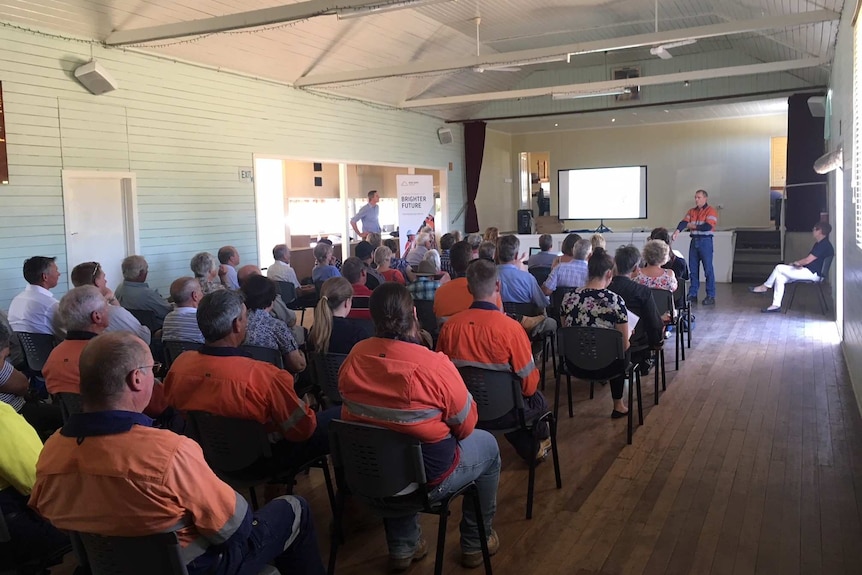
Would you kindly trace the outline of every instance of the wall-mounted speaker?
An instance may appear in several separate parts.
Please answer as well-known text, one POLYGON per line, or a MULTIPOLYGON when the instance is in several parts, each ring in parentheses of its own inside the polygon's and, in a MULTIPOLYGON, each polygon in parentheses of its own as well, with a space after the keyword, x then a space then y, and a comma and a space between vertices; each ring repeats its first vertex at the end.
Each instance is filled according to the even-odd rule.
POLYGON ((808 98, 807 102, 810 112, 813 117, 825 117, 826 112, 825 107, 825 102, 826 98, 822 96, 813 96, 808 98))
POLYGON ((74 74, 78 81, 89 91, 95 95, 99 95, 105 93, 116 90, 118 86, 115 80, 103 65, 94 60, 76 68, 74 74))
POLYGON ((437 130, 437 133, 440 144, 451 144, 453 141, 452 131, 447 128, 441 128, 437 130))

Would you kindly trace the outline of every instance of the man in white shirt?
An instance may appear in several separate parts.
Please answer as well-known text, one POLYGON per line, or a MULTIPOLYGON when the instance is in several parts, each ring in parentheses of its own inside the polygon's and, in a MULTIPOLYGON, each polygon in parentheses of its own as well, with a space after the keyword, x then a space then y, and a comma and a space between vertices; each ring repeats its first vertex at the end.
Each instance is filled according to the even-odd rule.
POLYGON ((12 300, 9 308, 8 319, 13 331, 46 334, 52 334, 61 339, 65 336, 61 320, 56 312, 59 302, 49 290, 57 286, 60 274, 54 257, 34 256, 24 261, 23 274, 29 285, 12 300))
POLYGON ((290 265, 290 249, 284 244, 279 244, 274 247, 272 251, 275 262, 267 268, 267 277, 275 281, 291 282, 297 289, 301 288, 295 271, 290 265))
POLYGON ((198 304, 204 295, 199 282, 193 276, 177 278, 170 286, 170 294, 176 305, 176 309, 168 314, 165 318, 162 330, 162 341, 184 341, 204 343, 204 339, 198 325, 196 315, 198 304))
POLYGON ((217 256, 221 266, 219 273, 222 283, 229 289, 239 289, 239 284, 237 277, 237 267, 240 262, 240 257, 236 248, 232 246, 224 246, 219 249, 217 256))

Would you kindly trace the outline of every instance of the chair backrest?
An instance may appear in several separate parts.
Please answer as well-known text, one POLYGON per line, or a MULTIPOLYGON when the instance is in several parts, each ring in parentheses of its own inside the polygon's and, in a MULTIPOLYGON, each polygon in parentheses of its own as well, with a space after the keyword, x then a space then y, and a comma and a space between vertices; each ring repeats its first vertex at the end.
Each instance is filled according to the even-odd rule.
POLYGON ((550 274, 552 268, 543 266, 536 266, 534 267, 528 268, 528 272, 535 278, 540 287, 542 286, 550 274))
POLYGON ((412 486, 424 489, 426 479, 420 441, 416 438, 380 427, 334 419, 329 427, 331 454, 337 477, 344 482, 352 495, 368 500, 376 501, 404 493, 412 486))
POLYGON ((53 398, 59 405, 61 412, 63 422, 66 423, 71 415, 83 412, 82 411, 82 400, 80 394, 68 392, 53 393, 53 398))
POLYGON ((290 282, 284 281, 276 281, 277 286, 283 302, 286 304, 293 302, 296 298, 296 288, 294 284, 290 282))
POLYGON ((673 299, 675 303, 676 308, 683 309, 686 304, 687 290, 687 280, 681 277, 677 277, 677 289, 673 293, 673 299))
POLYGON ((536 305, 532 303, 503 302, 504 312, 512 314, 517 314, 525 316, 537 316, 543 314, 544 310, 538 309, 536 305))
POLYGON ((828 280, 830 270, 833 262, 834 256, 827 256, 823 258, 820 276, 820 281, 824 281, 828 280))
POLYGON ((560 319, 562 302, 565 295, 577 289, 573 287, 557 287, 552 294, 550 300, 550 304, 548 308, 548 315, 556 321, 558 325, 562 324, 560 319))
POLYGON ((674 314, 674 293, 667 290, 656 288, 651 288, 652 296, 660 317, 664 318, 665 314, 669 313, 672 317, 674 314))
POLYGON ((342 399, 338 390, 338 376, 341 366, 347 358, 347 354, 342 354, 328 353, 324 356, 315 352, 312 356, 312 361, 315 367, 318 385, 331 402, 341 404, 342 399))
POLYGON ((271 449, 264 426, 256 421, 220 416, 201 411, 190 411, 187 416, 191 425, 190 434, 201 446, 206 460, 210 467, 217 472, 233 473, 247 468, 261 458, 271 457, 271 449))
POLYGON ((458 370, 461 375, 477 406, 479 421, 493 421, 509 413, 514 409, 523 409, 524 405, 520 379, 511 372, 507 371, 497 371, 475 367, 459 367, 458 370))
POLYGON ((150 310, 127 309, 142 325, 149 328, 153 333, 162 327, 158 321, 154 312, 150 310))
POLYGON ((113 537, 84 533, 72 533, 72 539, 82 565, 89 566, 92 575, 136 575, 142 573, 157 573, 161 575, 187 575, 188 571, 181 557, 179 542, 175 533, 162 533, 138 537, 113 537), (81 547, 84 553, 82 558, 81 547))
POLYGON ((561 356, 574 366, 583 371, 598 371, 611 366, 614 362, 625 358, 622 333, 615 329, 592 327, 566 327, 558 330, 558 349, 561 356))
POLYGON ((54 335, 46 334, 25 332, 16 332, 26 359, 27 366, 31 371, 41 372, 42 368, 55 345, 54 335))
POLYGON ((436 339, 436 337, 439 333, 439 326, 437 318, 434 312, 434 302, 429 300, 414 300, 414 304, 416 312, 421 328, 427 331, 436 339))
POLYGON ((271 348, 251 345, 243 345, 239 348, 248 353, 253 359, 265 362, 270 363, 283 370, 284 368, 283 358, 279 350, 271 348))
POLYGON ((162 342, 164 350, 167 367, 169 368, 174 361, 183 353, 187 351, 196 351, 200 349, 203 344, 195 342, 174 340, 166 340, 162 342))

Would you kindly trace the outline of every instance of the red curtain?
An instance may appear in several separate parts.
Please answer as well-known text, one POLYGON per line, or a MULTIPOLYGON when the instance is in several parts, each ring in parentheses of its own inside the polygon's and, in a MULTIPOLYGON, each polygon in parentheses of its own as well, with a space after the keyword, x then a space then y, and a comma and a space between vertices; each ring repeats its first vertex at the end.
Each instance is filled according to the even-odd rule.
POLYGON ((477 197, 481 170, 483 160, 486 128, 486 123, 479 121, 464 124, 466 190, 467 204, 465 218, 465 229, 466 233, 479 232, 478 216, 475 202, 477 197))

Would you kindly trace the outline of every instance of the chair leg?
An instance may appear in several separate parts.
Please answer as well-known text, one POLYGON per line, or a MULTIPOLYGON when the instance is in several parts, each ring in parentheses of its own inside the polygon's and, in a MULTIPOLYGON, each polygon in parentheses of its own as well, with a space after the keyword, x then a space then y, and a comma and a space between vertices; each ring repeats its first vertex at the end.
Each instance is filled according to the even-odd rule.
POLYGON ((640 373, 636 372, 635 374, 636 390, 638 406, 639 425, 643 425, 644 421, 643 412, 643 406, 642 395, 641 380, 640 373))
POLYGON ((569 416, 571 418, 573 418, 573 402, 572 391, 571 376, 567 374, 567 393, 569 416))
POLYGON ((473 494, 474 507, 474 511, 477 518, 477 525, 479 533, 481 547, 486 575, 492 575, 492 571, 490 555, 488 547, 488 537, 490 534, 486 533, 479 495, 478 488, 474 483, 470 490, 473 494))
MULTIPOLYGON (((796 282, 792 282, 787 285, 787 291, 789 291, 789 298, 788 303, 784 310, 784 315, 792 308, 792 304, 796 294, 796 289, 797 287, 796 282)), ((786 292, 785 294, 786 297, 788 295, 786 292)))
MULTIPOLYGON (((543 337, 542 348, 542 356, 543 366, 545 364, 549 346, 548 345, 548 339, 543 337)), ((544 392, 546 385, 545 379, 543 374, 541 378, 540 385, 540 389, 544 392)))
POLYGON ((690 304, 688 304, 686 310, 687 319, 688 323, 687 338, 687 346, 690 350, 691 346, 691 334, 693 329, 691 311, 690 304))
POLYGON ((659 355, 661 350, 654 350, 653 354, 655 363, 654 366, 654 401, 655 405, 659 405, 659 394, 660 362, 659 355))
POLYGON ((823 281, 817 283, 817 289, 822 312, 825 317, 828 311, 828 306, 825 294, 823 290, 823 281))
MULTIPOLYGON (((440 512, 440 517, 438 525, 438 537, 435 560, 435 567, 434 571, 435 575, 442 575, 443 571, 443 565, 446 536, 450 499, 443 502, 440 512)), ((477 516, 480 525, 482 523, 481 514, 477 516)), ((483 529, 484 528, 480 528, 480 536, 483 529)), ((475 496, 478 500, 478 491, 475 496)))
POLYGON ((552 453, 555 475, 556 487, 561 490, 562 486, 557 442, 557 422, 555 417, 551 416, 548 421, 550 434, 552 453))
POLYGON ((629 408, 627 416, 627 444, 632 444, 633 420, 633 390, 635 373, 639 369, 635 364, 632 369, 630 367, 628 374, 628 404, 629 408))
POLYGON ((562 384, 562 379, 559 374, 555 377, 556 383, 554 394, 554 406, 553 411, 555 418, 558 414, 558 412, 560 397, 560 388, 562 384))
POLYGON ((551 356, 552 360, 552 364, 555 376, 558 374, 558 363, 556 353, 556 336, 550 337, 551 356))
POLYGON ((666 391, 666 375, 665 360, 665 356, 664 349, 661 349, 659 354, 660 358, 661 376, 662 388, 662 392, 666 391))
MULTIPOLYGON (((533 499, 535 480, 536 461, 535 457, 531 457, 529 464, 528 482, 528 486, 526 508, 526 519, 528 520, 532 519, 533 499)), ((533 429, 532 453, 535 454, 538 449, 538 440, 535 428, 533 429)))
POLYGON ((325 482, 330 503, 333 514, 334 516, 335 510, 335 495, 328 462, 328 460, 325 456, 322 460, 322 469, 324 476, 325 482))
POLYGON ((594 381, 590 381, 590 393, 589 398, 592 400, 594 397, 594 387, 595 383, 594 381))

